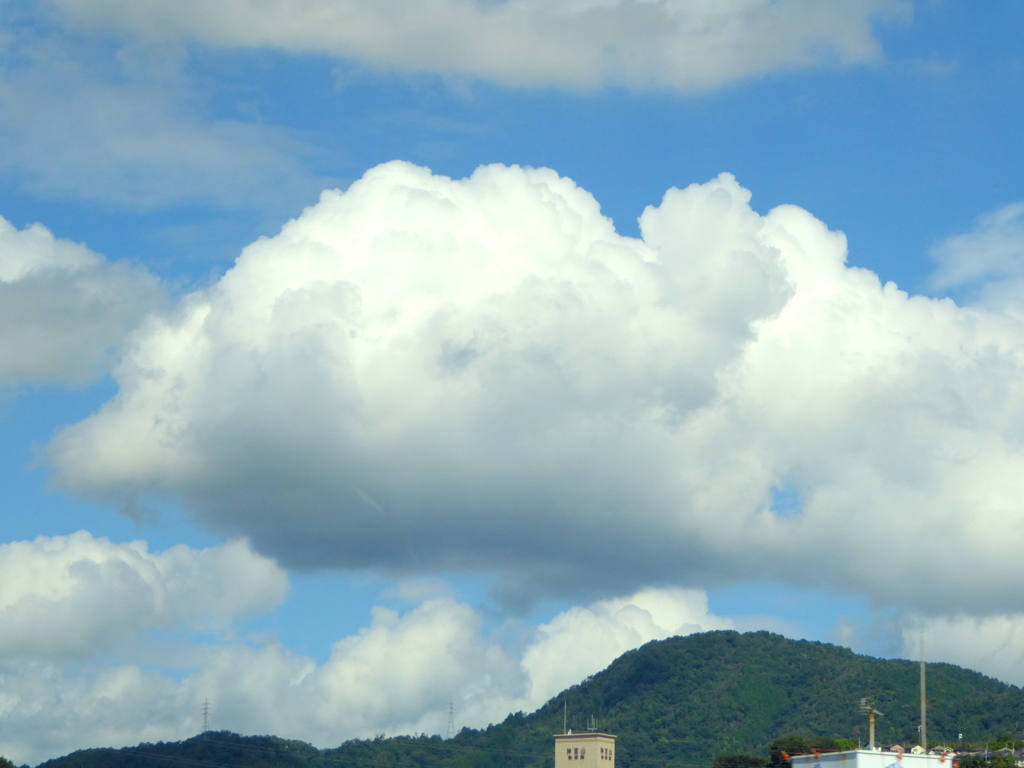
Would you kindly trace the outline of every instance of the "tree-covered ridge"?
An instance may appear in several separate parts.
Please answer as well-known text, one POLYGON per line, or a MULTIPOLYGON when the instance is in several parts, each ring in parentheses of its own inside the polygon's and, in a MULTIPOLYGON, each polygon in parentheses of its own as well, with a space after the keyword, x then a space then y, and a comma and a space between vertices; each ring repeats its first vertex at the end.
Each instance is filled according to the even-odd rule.
MULTIPOLYGON (((465 729, 450 741, 431 736, 350 741, 334 749, 318 750, 306 744, 269 737, 242 737, 231 734, 208 734, 176 744, 144 745, 129 751, 85 750, 45 764, 49 768, 108 766, 116 768, 181 765, 279 766, 366 768, 551 768, 553 761, 552 735, 562 731, 564 705, 569 712, 569 727, 583 731, 590 716, 596 717, 600 730, 618 735, 616 768, 709 768, 717 754, 767 754, 770 741, 791 734, 867 741, 867 724, 857 705, 862 697, 869 697, 886 716, 877 721, 878 742, 916 744, 919 712, 919 668, 915 662, 860 656, 847 649, 818 642, 796 641, 765 632, 743 634, 724 630, 653 642, 622 656, 602 672, 565 691, 532 714, 512 714, 502 723, 481 730, 465 729)), ((1024 722, 1024 690, 949 664, 928 664, 929 742, 952 743, 961 732, 967 741, 980 742, 1005 733, 1019 734, 1024 722)))

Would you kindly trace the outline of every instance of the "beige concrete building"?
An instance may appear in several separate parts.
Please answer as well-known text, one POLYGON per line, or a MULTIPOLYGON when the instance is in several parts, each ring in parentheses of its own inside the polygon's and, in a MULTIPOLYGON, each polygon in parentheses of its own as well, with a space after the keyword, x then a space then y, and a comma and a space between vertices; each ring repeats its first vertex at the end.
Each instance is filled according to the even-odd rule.
POLYGON ((554 768, 614 768, 615 748, 615 736, 597 732, 570 733, 555 735, 555 761, 554 768))

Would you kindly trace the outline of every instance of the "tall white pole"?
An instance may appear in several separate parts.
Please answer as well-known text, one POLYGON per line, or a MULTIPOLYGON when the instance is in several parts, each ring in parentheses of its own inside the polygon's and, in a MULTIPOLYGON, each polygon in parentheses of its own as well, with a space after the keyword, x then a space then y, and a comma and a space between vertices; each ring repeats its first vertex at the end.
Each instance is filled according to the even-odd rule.
POLYGON ((921 699, 920 703, 921 717, 921 746, 927 752, 926 710, 926 679, 925 662, 924 639, 924 632, 922 629, 920 637, 920 691, 921 699))

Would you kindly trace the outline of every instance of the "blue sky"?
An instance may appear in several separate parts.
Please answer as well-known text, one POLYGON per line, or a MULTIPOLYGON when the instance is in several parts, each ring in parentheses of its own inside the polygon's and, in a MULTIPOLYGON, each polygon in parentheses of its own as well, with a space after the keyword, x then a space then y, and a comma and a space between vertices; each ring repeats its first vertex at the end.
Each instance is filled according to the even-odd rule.
POLYGON ((881 655, 913 656, 923 627, 930 656, 1022 684, 1024 605, 1019 596, 1024 464, 1024 210, 1019 2, 589 0, 411 3, 346 0, 198 3, 164 0, 5 0, 0 6, 0 464, 4 492, 0 562, 1 754, 30 763, 80 748, 191 736, 209 698, 213 727, 305 739, 321 746, 379 733, 444 732, 451 701, 461 725, 481 726, 540 703, 643 641, 704 629, 769 629, 881 655))

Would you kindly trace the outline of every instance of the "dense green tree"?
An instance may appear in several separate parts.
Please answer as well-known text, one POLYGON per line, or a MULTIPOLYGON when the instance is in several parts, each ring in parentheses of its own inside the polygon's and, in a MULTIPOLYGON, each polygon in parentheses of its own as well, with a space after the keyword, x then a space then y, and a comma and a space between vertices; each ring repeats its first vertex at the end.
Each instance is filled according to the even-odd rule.
POLYGON ((766 762, 764 758, 745 754, 723 754, 715 757, 713 764, 713 768, 765 768, 766 762))

